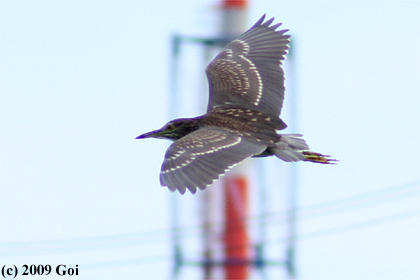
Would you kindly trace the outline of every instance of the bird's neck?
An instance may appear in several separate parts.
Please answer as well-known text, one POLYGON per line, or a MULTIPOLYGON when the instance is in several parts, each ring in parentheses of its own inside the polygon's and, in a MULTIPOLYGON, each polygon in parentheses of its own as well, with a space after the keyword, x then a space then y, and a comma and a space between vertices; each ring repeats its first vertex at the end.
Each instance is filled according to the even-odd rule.
POLYGON ((172 136, 174 137, 171 137, 171 140, 175 141, 191 133, 200 128, 200 121, 203 116, 198 116, 200 117, 191 118, 187 118, 181 119, 183 123, 181 127, 176 131, 178 132, 172 136))

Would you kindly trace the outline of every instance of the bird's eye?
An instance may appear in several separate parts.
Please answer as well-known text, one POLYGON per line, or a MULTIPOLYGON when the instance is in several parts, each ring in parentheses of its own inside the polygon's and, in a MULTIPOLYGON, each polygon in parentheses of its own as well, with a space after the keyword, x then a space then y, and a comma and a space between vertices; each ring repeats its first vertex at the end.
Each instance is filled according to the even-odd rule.
POLYGON ((168 124, 166 130, 171 131, 175 129, 175 125, 173 124, 168 124))

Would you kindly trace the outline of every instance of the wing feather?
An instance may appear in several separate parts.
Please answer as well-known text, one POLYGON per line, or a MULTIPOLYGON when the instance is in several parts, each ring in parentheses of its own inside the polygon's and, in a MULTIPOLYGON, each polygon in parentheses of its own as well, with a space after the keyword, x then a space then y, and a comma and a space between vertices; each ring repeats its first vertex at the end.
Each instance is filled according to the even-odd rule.
POLYGON ((235 105, 255 106, 257 110, 269 115, 279 116, 284 98, 284 74, 281 64, 288 49, 289 40, 290 36, 285 34, 288 30, 275 31, 282 23, 271 25, 275 18, 272 18, 264 22, 265 14, 247 31, 238 38, 229 43, 221 52, 209 65, 206 70, 210 89, 208 111, 216 106, 223 105, 227 103, 235 105))
POLYGON ((212 127, 203 127, 174 142, 168 149, 165 155, 165 159, 162 165, 160 177, 161 185, 166 186, 173 191, 177 190, 183 194, 188 189, 191 193, 195 193, 197 188, 203 190, 222 175, 233 166, 254 155, 259 154, 266 149, 266 145, 260 143, 220 128, 212 127))

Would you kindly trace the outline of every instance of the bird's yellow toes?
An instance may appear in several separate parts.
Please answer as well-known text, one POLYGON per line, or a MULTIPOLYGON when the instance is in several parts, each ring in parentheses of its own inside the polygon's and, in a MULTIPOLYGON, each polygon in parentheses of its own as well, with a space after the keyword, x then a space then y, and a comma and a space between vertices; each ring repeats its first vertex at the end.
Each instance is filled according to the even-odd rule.
POLYGON ((326 155, 322 155, 322 154, 310 151, 304 151, 303 153, 305 156, 305 161, 308 161, 317 163, 328 164, 337 164, 335 163, 339 160, 329 158, 332 156, 326 155))

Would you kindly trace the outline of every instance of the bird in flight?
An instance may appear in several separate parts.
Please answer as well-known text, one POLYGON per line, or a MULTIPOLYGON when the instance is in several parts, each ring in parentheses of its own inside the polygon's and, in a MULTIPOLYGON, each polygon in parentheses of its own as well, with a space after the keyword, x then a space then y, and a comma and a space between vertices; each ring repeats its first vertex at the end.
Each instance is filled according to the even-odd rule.
POLYGON ((209 100, 206 114, 193 118, 183 118, 170 121, 160 129, 139 135, 136 139, 153 138, 168 139, 174 141, 167 150, 160 172, 160 185, 168 187, 172 192, 177 190, 183 195, 187 189, 192 193, 196 193, 197 188, 203 190, 234 166, 250 157, 275 156, 286 162, 306 161, 327 164, 337 161, 329 156, 310 151, 308 146, 299 134, 278 134, 277 130, 284 130, 287 126, 279 117, 283 103, 285 90, 282 63, 289 47, 290 35, 285 34, 288 30, 276 30, 282 23, 273 24, 274 17, 264 22, 264 14, 250 29, 224 47, 221 51, 208 65, 206 71, 209 84, 209 100))

